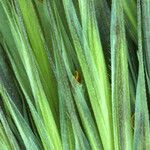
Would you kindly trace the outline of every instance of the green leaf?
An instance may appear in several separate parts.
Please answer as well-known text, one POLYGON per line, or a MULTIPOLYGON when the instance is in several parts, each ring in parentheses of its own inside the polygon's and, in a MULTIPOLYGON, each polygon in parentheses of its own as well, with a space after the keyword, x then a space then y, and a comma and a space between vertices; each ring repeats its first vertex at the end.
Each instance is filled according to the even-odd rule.
POLYGON ((32 131, 28 125, 27 124, 25 120, 24 120, 19 112, 16 107, 12 100, 11 100, 9 96, 6 92, 3 86, 1 84, 0 87, 0 94, 1 94, 4 101, 4 103, 12 116, 13 119, 21 136, 26 148, 27 148, 27 150, 31 149, 32 150, 38 150, 39 148, 38 149, 38 144, 36 140, 36 138, 32 132, 32 131))
MULTIPOLYGON (((73 41, 74 46, 82 71, 85 81, 88 92, 90 98, 90 102, 92 106, 99 131, 103 145, 107 149, 112 149, 113 147, 112 138, 113 140, 112 134, 111 123, 112 125, 111 116, 111 109, 109 89, 109 85, 107 77, 106 68, 104 61, 103 53, 101 47, 98 31, 97 24, 95 20, 95 14, 90 14, 90 12, 94 12, 92 3, 88 2, 86 4, 88 8, 89 18, 86 14, 86 9, 85 11, 85 15, 80 18, 88 17, 89 21, 89 27, 83 19, 83 26, 86 28, 83 31, 77 17, 74 6, 72 2, 73 1, 63 0, 63 2, 69 27, 73 41), (88 31, 89 33, 88 38, 87 35, 88 31)), ((85 1, 80 4, 82 8, 85 1)), ((81 14, 83 15, 84 10, 81 14)))
POLYGON ((144 65, 146 73, 147 79, 149 90, 149 98, 150 96, 150 71, 149 67, 150 65, 150 51, 149 53, 150 45, 150 36, 149 31, 150 21, 149 16, 150 18, 150 1, 148 0, 142 0, 141 3, 142 8, 141 9, 142 13, 141 11, 142 15, 142 22, 141 24, 143 32, 142 35, 143 40, 142 42, 144 43, 143 46, 144 64, 144 65))
POLYGON ((128 71, 127 50, 127 44, 125 36, 124 17, 122 4, 120 0, 113 0, 112 3, 112 8, 111 29, 111 52, 112 70, 111 68, 112 74, 112 106, 113 122, 114 142, 115 150, 122 149, 126 149, 131 150, 132 148, 132 133, 130 120, 131 118, 130 102, 129 83, 128 71))
POLYGON ((137 87, 136 99, 135 108, 135 124, 134 141, 134 149, 139 150, 143 149, 148 150, 150 147, 150 130, 149 119, 149 115, 147 103, 146 89, 145 80, 144 66, 143 53, 142 36, 142 21, 141 16, 142 18, 141 11, 142 9, 141 4, 141 0, 138 0, 137 6, 138 14, 138 47, 139 65, 139 71, 137 87))
POLYGON ((4 145, 9 146, 10 146, 10 149, 19 150, 20 149, 18 144, 16 140, 14 135, 13 134, 11 130, 4 114, 0 106, 0 116, 1 126, 0 124, 1 127, 0 128, 1 132, 5 132, 5 134, 6 138, 5 136, 6 142, 7 144, 4 145))

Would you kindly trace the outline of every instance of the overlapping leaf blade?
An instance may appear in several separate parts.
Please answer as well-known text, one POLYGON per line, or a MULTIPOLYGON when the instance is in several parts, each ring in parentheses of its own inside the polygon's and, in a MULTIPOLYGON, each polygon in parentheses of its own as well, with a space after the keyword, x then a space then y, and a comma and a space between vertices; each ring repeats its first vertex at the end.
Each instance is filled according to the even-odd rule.
POLYGON ((141 8, 142 8, 140 4, 141 4, 141 0, 138 0, 137 6, 138 16, 138 49, 139 67, 139 71, 137 87, 136 99, 135 108, 135 124, 134 141, 134 149, 143 149, 148 150, 150 147, 150 133, 149 118, 147 102, 146 90, 145 79, 144 65, 143 54, 142 36, 142 29, 141 8))
POLYGON ((131 150, 132 148, 132 134, 130 118, 131 118, 130 98, 129 89, 128 65, 127 56, 127 44, 125 36, 124 17, 122 4, 120 0, 113 0, 112 4, 112 8, 111 29, 111 52, 112 70, 111 68, 112 74, 112 103, 113 127, 115 150, 122 149, 126 149, 131 150))
POLYGON ((133 149, 143 149, 150 150, 149 139, 150 134, 148 105, 150 89, 149 78, 149 1, 145 0, 78 0, 0 0, 0 18, 2 21, 0 24, 0 88, 0 120, 0 148, 5 149, 18 149, 75 150, 85 149, 97 150, 102 149, 106 150, 133 149))

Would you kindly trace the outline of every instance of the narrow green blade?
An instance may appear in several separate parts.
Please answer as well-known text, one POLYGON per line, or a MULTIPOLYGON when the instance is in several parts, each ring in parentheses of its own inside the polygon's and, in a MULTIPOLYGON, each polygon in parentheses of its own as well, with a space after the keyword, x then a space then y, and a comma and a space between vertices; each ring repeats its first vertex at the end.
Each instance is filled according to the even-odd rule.
POLYGON ((113 0, 112 3, 112 8, 111 29, 111 51, 112 71, 112 98, 113 124, 114 140, 115 150, 124 149, 132 150, 132 135, 131 124, 130 120, 131 120, 130 99, 129 87, 128 66, 127 49, 127 45, 125 37, 125 33, 124 20, 123 9, 122 5, 121 0, 113 0))
POLYGON ((141 12, 141 0, 138 0, 137 6, 138 14, 138 47, 139 65, 139 73, 137 87, 136 99, 135 108, 135 121, 134 144, 134 150, 142 150, 140 149, 149 150, 150 148, 150 130, 149 119, 149 115, 147 103, 146 89, 145 82, 144 64, 143 55, 142 35, 142 31, 141 12))

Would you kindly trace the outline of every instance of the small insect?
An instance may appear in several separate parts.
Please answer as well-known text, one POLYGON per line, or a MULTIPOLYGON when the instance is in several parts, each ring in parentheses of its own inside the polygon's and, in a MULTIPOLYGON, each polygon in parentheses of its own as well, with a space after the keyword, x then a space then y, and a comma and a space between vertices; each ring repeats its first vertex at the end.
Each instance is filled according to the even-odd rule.
POLYGON ((75 71, 75 75, 74 76, 75 80, 79 83, 81 83, 81 78, 78 71, 75 71))
POLYGON ((134 113, 131 117, 131 125, 132 129, 134 129, 134 125, 135 115, 134 113))

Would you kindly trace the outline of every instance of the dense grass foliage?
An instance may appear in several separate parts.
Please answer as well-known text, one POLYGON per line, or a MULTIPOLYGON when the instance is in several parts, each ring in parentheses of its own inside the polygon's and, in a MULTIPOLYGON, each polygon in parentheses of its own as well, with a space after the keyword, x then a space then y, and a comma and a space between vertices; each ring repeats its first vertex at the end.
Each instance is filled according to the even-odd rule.
POLYGON ((148 103, 150 103, 150 0, 0 0, 0 104, 0 150, 104 150, 150 150, 150 132, 148 103))

